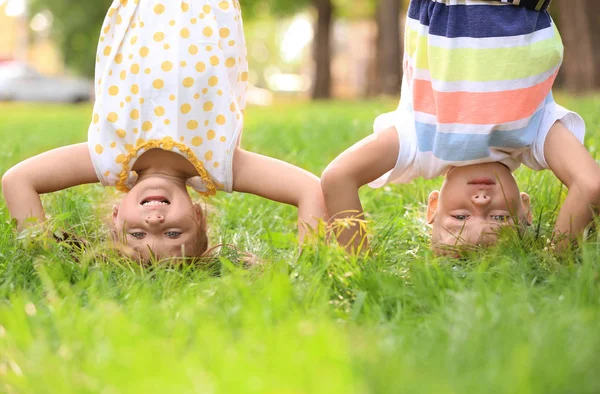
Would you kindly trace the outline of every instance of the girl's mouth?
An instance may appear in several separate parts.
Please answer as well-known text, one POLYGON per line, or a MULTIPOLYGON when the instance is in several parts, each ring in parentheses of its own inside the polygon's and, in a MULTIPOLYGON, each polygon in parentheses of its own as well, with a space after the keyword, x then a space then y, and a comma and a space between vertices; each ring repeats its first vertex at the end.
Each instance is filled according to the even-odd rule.
POLYGON ((150 196, 145 198, 141 201, 140 205, 147 206, 159 206, 170 205, 170 201, 166 198, 162 196, 150 196))

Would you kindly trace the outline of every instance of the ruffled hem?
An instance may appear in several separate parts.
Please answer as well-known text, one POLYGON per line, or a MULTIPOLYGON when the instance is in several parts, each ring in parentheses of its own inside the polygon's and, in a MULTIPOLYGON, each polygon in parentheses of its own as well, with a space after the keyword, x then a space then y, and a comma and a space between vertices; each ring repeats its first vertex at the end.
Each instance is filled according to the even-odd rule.
POLYGON ((131 161, 136 158, 141 150, 147 151, 151 149, 160 149, 172 151, 176 147, 188 160, 194 167, 198 173, 200 178, 204 181, 207 191, 198 193, 205 196, 211 196, 216 194, 217 189, 215 184, 201 162, 197 157, 193 150, 182 143, 175 142, 171 137, 166 137, 160 140, 155 140, 147 141, 133 148, 119 161, 122 166, 122 170, 119 175, 119 179, 116 184, 116 188, 120 191, 127 193, 131 190, 127 184, 131 170, 131 161))

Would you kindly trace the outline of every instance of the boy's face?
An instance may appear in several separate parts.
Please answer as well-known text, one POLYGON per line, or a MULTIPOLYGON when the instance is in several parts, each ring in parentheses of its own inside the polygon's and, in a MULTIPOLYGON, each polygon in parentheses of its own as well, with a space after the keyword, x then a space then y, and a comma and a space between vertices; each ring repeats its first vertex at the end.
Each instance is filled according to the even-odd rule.
POLYGON ((487 163, 461 167, 457 167, 451 170, 447 176, 441 190, 430 194, 428 208, 428 222, 433 225, 432 242, 434 250, 442 251, 446 247, 495 244, 497 237, 497 232, 501 226, 519 223, 532 224, 529 195, 520 192, 515 180, 508 168, 499 163, 487 163))

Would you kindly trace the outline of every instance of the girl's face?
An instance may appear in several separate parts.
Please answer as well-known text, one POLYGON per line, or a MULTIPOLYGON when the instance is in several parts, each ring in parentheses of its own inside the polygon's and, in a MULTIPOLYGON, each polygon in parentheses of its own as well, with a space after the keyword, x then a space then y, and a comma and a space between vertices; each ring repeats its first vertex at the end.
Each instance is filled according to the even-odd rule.
POLYGON ((158 258, 189 256, 196 256, 202 252, 197 250, 202 243, 199 239, 203 234, 203 214, 199 205, 193 204, 187 191, 185 185, 160 177, 151 177, 138 182, 132 190, 126 195, 118 206, 114 205, 112 218, 117 233, 125 243, 143 258, 148 259, 151 253, 158 258))

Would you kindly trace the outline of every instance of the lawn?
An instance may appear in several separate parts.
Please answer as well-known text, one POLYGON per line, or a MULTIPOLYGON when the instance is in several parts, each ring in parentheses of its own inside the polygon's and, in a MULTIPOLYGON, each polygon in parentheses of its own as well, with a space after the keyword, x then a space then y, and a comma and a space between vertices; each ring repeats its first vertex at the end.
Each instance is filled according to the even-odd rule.
MULTIPOLYGON (((428 227, 423 219, 425 198, 441 181, 418 181, 411 185, 361 191, 371 225, 374 256, 353 260, 318 239, 300 255, 295 244, 295 210, 250 196, 221 194, 209 201, 211 244, 236 244, 240 251, 254 253, 264 264, 245 270, 235 249, 229 248, 220 253, 220 259, 205 267, 159 265, 143 268, 111 253, 106 246, 105 219, 110 205, 119 195, 98 186, 80 187, 43 198, 52 223, 86 238, 92 244, 83 254, 33 235, 17 237, 3 202, 0 208, 0 393, 295 393, 600 393, 600 236, 593 232, 572 252, 558 258, 546 250, 558 204, 566 193, 549 172, 536 173, 522 168, 517 172, 521 187, 533 196, 535 224, 524 236, 505 234, 498 247, 458 260, 433 257, 428 248, 428 227)), ((375 115, 394 108, 394 101, 358 103, 285 103, 272 108, 250 108, 243 142, 244 148, 281 158, 318 173, 343 149, 369 133, 375 115)), ((84 141, 91 110, 88 106, 69 107, 0 105, 0 174, 27 156, 61 145, 84 141)), ((600 98, 562 98, 558 101, 582 113, 588 125, 587 145, 594 154, 600 149, 600 98)))

